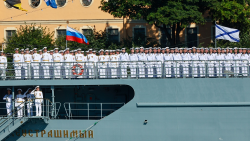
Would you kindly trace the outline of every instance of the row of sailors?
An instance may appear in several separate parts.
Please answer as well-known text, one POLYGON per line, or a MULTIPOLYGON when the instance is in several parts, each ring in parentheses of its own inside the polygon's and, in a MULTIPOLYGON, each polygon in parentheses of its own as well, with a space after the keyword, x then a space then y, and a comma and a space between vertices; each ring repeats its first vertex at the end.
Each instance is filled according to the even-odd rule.
MULTIPOLYGON (((239 48, 235 47, 234 49, 230 48, 223 49, 219 48, 183 48, 148 48, 144 49, 143 47, 137 48, 130 48, 130 54, 126 53, 125 48, 122 48, 122 52, 109 50, 105 50, 101 49, 98 56, 90 49, 85 57, 83 50, 79 49, 75 52, 70 53, 68 48, 63 51, 58 52, 58 48, 55 48, 54 51, 47 52, 47 47, 43 47, 43 54, 38 54, 36 49, 33 49, 34 53, 30 55, 29 49, 26 49, 26 54, 23 55, 18 53, 19 49, 15 49, 15 53, 13 56, 13 60, 15 68, 16 78, 21 78, 21 67, 25 68, 25 77, 27 78, 28 74, 28 70, 30 62, 44 62, 42 66, 43 68, 45 78, 49 78, 50 68, 51 64, 48 62, 55 62, 54 69, 54 74, 56 78, 60 78, 62 62, 78 62, 82 65, 88 69, 88 75, 92 76, 94 73, 94 69, 93 71, 94 64, 90 63, 84 64, 79 62, 103 62, 99 64, 99 68, 104 68, 99 70, 100 75, 104 77, 106 75, 105 68, 111 68, 111 75, 115 77, 117 74, 117 66, 121 67, 121 75, 126 78, 127 70, 127 66, 129 66, 131 70, 131 75, 133 78, 136 74, 136 67, 140 68, 138 72, 141 77, 145 77, 145 65, 147 66, 148 70, 149 77, 152 77, 153 71, 153 67, 157 68, 158 77, 160 77, 161 71, 161 62, 165 62, 166 74, 168 74, 170 74, 171 66, 177 68, 175 73, 178 73, 180 65, 184 68, 183 73, 188 76, 188 66, 190 66, 191 60, 195 60, 192 63, 194 74, 197 74, 197 65, 201 68, 202 75, 203 73, 205 64, 201 61, 207 61, 212 60, 208 63, 209 69, 209 73, 213 73, 214 65, 217 69, 217 73, 222 74, 222 70, 217 66, 225 66, 229 70, 233 63, 237 63, 236 66, 239 65, 247 66, 247 61, 239 61, 234 62, 229 60, 250 60, 250 51, 245 48, 239 48), (127 63, 123 62, 119 64, 117 63, 106 63, 109 61, 113 62, 122 61, 145 61, 145 64, 141 62, 137 63, 127 63), (160 61, 156 63, 148 62, 148 61, 160 61), (174 60, 178 60, 178 63, 173 63, 174 60), (225 60, 218 62, 213 60, 225 60), (19 63, 21 62, 27 62, 25 63, 19 63)), ((39 63, 31 63, 34 70, 34 78, 39 78, 39 63)), ((67 76, 71 75, 71 71, 72 63, 64 63, 65 73, 66 77, 67 76)), ((235 67, 235 73, 239 73, 239 67, 235 67)), ((244 67, 242 71, 244 73, 248 70, 244 67)), ((169 75, 166 77, 170 77, 169 75)))
MULTIPOLYGON (((33 91, 30 87, 23 95, 22 93, 22 89, 17 89, 17 94, 14 99, 15 103, 15 105, 17 112, 17 116, 19 117, 23 117, 23 110, 25 105, 25 101, 26 101, 27 111, 27 115, 29 116, 33 116, 33 106, 35 103, 36 109, 36 116, 41 116, 42 114, 42 110, 41 106, 43 102, 43 94, 38 85, 33 91)), ((7 93, 3 98, 6 102, 7 115, 10 116, 12 115, 12 107, 13 109, 12 100, 12 93, 11 95, 12 90, 9 88, 7 88, 7 93)))

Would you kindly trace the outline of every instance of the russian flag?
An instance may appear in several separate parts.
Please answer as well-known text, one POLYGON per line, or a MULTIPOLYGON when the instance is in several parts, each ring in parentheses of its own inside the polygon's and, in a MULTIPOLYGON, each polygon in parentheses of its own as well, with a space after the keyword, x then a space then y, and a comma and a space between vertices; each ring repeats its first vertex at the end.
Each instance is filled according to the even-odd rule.
POLYGON ((57 6, 55 0, 44 0, 47 6, 51 6, 53 8, 57 8, 57 6))
POLYGON ((84 44, 89 45, 89 43, 87 39, 83 34, 72 28, 67 26, 66 36, 66 40, 69 41, 73 41, 84 44))

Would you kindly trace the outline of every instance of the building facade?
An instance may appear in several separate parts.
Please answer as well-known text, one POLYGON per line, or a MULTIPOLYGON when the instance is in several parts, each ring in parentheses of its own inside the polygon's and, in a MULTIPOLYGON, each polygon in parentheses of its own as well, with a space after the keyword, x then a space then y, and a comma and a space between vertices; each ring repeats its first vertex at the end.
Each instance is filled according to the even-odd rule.
MULTIPOLYGON (((146 37, 154 39, 160 44, 166 39, 163 32, 155 26, 147 24, 144 20, 133 20, 125 18, 115 18, 111 15, 102 11, 98 8, 100 5, 100 0, 55 0, 58 6, 57 10, 47 6, 43 0, 22 0, 22 7, 29 12, 24 12, 16 9, 9 6, 3 1, 0 5, 0 43, 4 43, 4 39, 8 40, 15 31, 22 25, 29 24, 27 25, 34 24, 43 26, 47 26, 48 29, 55 32, 54 36, 55 40, 58 36, 66 34, 67 21, 69 22, 69 26, 75 28, 84 34, 88 36, 90 30, 95 28, 96 31, 107 31, 109 38, 116 42, 120 42, 124 39, 132 38, 136 39, 138 35, 145 34, 146 37)), ((201 25, 191 24, 185 29, 180 33, 181 41, 186 46, 190 47, 197 46, 201 43, 205 46, 212 42, 214 31, 213 33, 214 26, 209 20, 205 25, 201 25)), ((167 42, 167 44, 161 46, 172 46, 167 42)))

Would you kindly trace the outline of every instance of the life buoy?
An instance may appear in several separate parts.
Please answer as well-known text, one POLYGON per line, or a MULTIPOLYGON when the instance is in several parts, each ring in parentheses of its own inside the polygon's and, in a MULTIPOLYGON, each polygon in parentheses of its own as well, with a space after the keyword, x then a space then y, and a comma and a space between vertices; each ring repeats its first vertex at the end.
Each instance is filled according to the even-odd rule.
POLYGON ((84 70, 82 65, 81 64, 77 64, 72 67, 72 71, 73 75, 83 75, 84 70), (75 70, 76 70, 77 66, 78 67, 81 69, 80 73, 77 74, 75 70))

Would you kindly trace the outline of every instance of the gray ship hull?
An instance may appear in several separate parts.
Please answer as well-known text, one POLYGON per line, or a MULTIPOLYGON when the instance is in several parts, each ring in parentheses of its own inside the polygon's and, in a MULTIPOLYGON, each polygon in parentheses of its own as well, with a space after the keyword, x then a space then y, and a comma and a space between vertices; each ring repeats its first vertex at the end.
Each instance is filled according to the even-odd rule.
POLYGON ((94 80, 49 80, 5 81, 0 82, 0 86, 19 86, 52 85, 56 86, 69 85, 128 85, 132 87, 135 93, 134 98, 120 109, 100 120, 77 120, 51 119, 47 125, 43 120, 35 119, 29 121, 15 131, 4 140, 9 141, 13 140, 24 141, 44 140, 49 141, 79 140, 112 141, 153 141, 221 141, 246 141, 250 140, 250 78, 200 78, 198 79, 138 79, 94 80), (79 138, 74 137, 80 136, 79 131, 83 131, 94 124, 89 133, 79 138), (146 119, 148 123, 144 123, 146 119))

